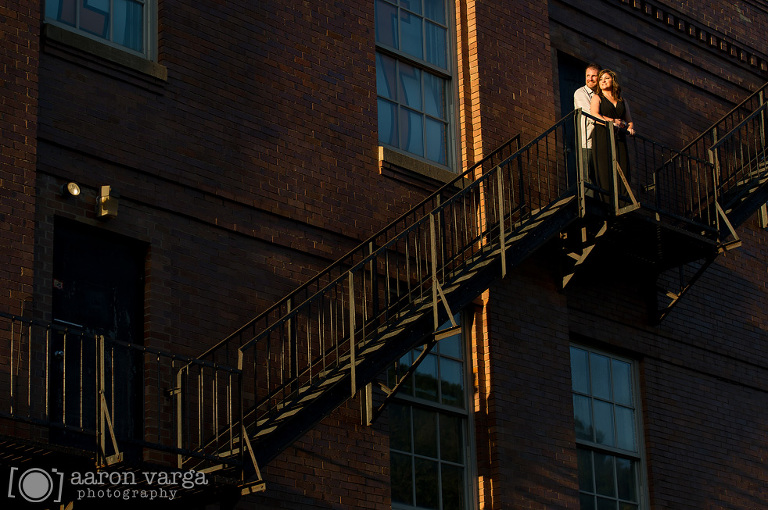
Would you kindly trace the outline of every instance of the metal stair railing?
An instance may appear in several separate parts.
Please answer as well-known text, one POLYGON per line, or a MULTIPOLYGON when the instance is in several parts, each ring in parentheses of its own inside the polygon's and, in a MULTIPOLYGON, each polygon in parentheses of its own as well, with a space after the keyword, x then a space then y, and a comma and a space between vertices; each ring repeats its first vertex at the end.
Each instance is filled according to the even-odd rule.
MULTIPOLYGON (((478 271, 493 261, 500 261, 503 275, 506 252, 512 244, 530 241, 525 255, 547 240, 536 228, 567 204, 575 204, 575 186, 568 187, 563 127, 573 122, 573 112, 521 149, 497 164, 473 175, 471 170, 432 196, 407 216, 362 245, 366 255, 352 266, 343 265, 344 272, 302 301, 287 300, 285 313, 241 346, 238 367, 243 370, 245 409, 252 410, 244 416, 245 428, 266 427, 287 413, 286 405, 294 412, 329 386, 345 381, 347 399, 385 367, 379 366, 362 373, 356 368, 388 347, 387 343, 427 316, 431 321, 430 331, 434 331, 442 321, 453 316, 453 309, 460 301, 456 291, 478 271)), ((417 334, 403 352, 424 337, 417 334)))
MULTIPOLYGON (((503 276, 510 251, 518 250, 518 260, 530 254, 554 233, 542 226, 566 209, 573 210, 553 224, 560 228, 584 213, 586 169, 578 164, 577 183, 568 174, 567 128, 575 123, 577 144, 582 112, 574 111, 518 151, 511 150, 514 139, 442 188, 295 291, 201 355, 208 362, 230 365, 236 361, 243 380, 240 424, 243 443, 259 442, 334 386, 346 385, 343 399, 349 398, 384 367, 369 365, 397 337, 411 333, 417 343, 425 333, 415 325, 427 316, 433 330, 457 310, 459 289, 485 267, 498 262, 503 276)), ((644 137, 635 137, 631 145, 635 177, 633 187, 646 207, 677 221, 693 232, 718 233, 720 217, 706 204, 717 203, 718 167, 710 158, 700 157, 699 146, 713 147, 703 135, 679 152, 644 137)), ((760 114, 745 113, 749 99, 714 125, 730 127, 732 131, 760 114), (738 123, 729 119, 738 115, 738 123)), ((596 191, 613 195, 614 215, 640 207, 630 189, 629 197, 621 196, 616 189, 596 191), (635 203, 620 208, 620 201, 635 203)), ((222 451, 211 446, 218 440, 199 445, 203 455, 219 455, 222 451)), ((303 421, 318 422, 323 416, 312 416, 303 421)), ((398 343, 398 350, 413 347, 398 343)), ((209 430, 215 439, 221 431, 209 430)), ((254 463, 254 451, 247 445, 254 463)))
POLYGON ((240 371, 233 367, 227 367, 137 344, 124 342, 92 332, 84 327, 39 321, 0 312, 0 418, 26 424, 14 429, 19 438, 51 444, 64 444, 93 453, 98 466, 119 464, 124 461, 124 453, 145 449, 141 459, 149 463, 170 464, 177 455, 235 466, 240 460, 229 455, 207 455, 198 449, 199 440, 192 431, 207 430, 206 421, 219 420, 219 426, 231 426, 240 418, 240 410, 235 408, 228 415, 223 409, 239 402, 240 371), (175 406, 174 396, 180 393, 176 378, 181 367, 186 367, 192 384, 187 387, 185 406, 175 406), (217 401, 214 396, 216 392, 227 394, 232 402, 217 401), (141 422, 140 431, 133 424, 141 422))
MULTIPOLYGON (((285 332, 293 339, 291 343, 279 347, 267 340, 266 355, 261 361, 267 367, 264 371, 267 387, 271 388, 268 399, 277 408, 276 402, 296 391, 306 368, 300 365, 300 354, 306 351, 299 348, 296 339, 297 308, 295 303, 301 304, 328 287, 371 253, 378 244, 386 243, 393 231, 406 229, 437 204, 491 169, 519 149, 520 138, 517 134, 462 174, 458 176, 320 273, 202 354, 197 358, 217 366, 237 365, 240 354, 240 347, 255 337, 259 332, 276 329, 285 332)), ((198 455, 194 457, 179 456, 179 466, 194 465, 196 469, 216 469, 214 462, 199 463, 199 457, 218 458, 227 448, 229 454, 239 456, 241 462, 249 463, 247 456, 253 453, 247 445, 247 435, 238 430, 233 441, 227 438, 234 428, 217 428, 215 420, 197 419, 193 425, 197 428, 190 432, 185 424, 178 424, 184 434, 179 436, 179 444, 194 438, 198 455)), ((197 369, 191 365, 180 368, 177 375, 177 407, 185 409, 195 407, 198 397, 186 398, 186 393, 205 384, 181 384, 191 378, 188 371, 197 369)), ((398 269, 420 274, 424 267, 414 264, 412 250, 421 248, 408 246, 401 261, 409 267, 398 269)), ((330 312, 321 328, 339 324, 345 327, 340 312, 330 312)), ((331 350, 322 358, 327 361, 339 346, 325 345, 323 351, 331 350)), ((396 292, 402 293, 405 282, 398 280, 391 283, 396 292)), ((251 378, 250 388, 244 395, 254 401, 254 385, 251 378)), ((241 409, 244 403, 238 402, 233 407, 241 409)), ((324 299, 328 300, 331 292, 327 289, 324 299)), ((343 303, 347 297, 335 295, 343 303)), ((219 403, 225 399, 225 395, 219 394, 219 403)), ((318 374, 309 369, 313 377, 318 374)))
MULTIPOLYGON (((715 202, 722 208, 722 213, 731 213, 734 207, 743 202, 754 188, 754 184, 764 180, 766 152, 766 113, 768 109, 765 96, 768 83, 766 83, 720 119, 679 152, 708 161, 713 166, 715 202)), ((737 224, 745 219, 744 215, 749 213, 748 209, 735 218, 737 224)))
POLYGON ((250 321, 201 354, 198 359, 216 359, 230 365, 237 362, 239 347, 259 332, 268 328, 274 321, 288 313, 292 307, 291 303, 298 303, 304 301, 344 273, 371 253, 371 247, 392 236, 393 231, 405 228, 434 207, 441 199, 449 197, 473 180, 513 154, 520 146, 520 136, 516 135, 507 141, 498 148, 416 205, 375 234, 250 321))

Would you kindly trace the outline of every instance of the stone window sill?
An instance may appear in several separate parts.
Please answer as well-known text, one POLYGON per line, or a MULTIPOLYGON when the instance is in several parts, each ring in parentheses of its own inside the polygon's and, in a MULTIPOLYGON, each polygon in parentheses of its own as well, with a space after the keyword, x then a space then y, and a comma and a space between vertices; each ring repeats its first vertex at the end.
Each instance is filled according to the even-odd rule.
POLYGON ((441 186, 450 182, 457 177, 456 173, 411 157, 384 146, 378 146, 379 173, 384 176, 421 187, 426 190, 433 191, 441 186))
POLYGON ((168 76, 167 67, 133 54, 50 23, 45 23, 42 28, 47 52, 87 65, 89 57, 94 56, 113 65, 113 69, 131 73, 138 78, 142 78, 152 83, 167 83, 168 76))

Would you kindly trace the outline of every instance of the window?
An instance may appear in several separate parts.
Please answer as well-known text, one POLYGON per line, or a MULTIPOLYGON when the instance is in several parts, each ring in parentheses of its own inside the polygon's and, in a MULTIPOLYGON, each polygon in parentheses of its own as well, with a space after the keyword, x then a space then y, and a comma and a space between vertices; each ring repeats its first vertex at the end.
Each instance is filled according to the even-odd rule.
MULTIPOLYGON (((393 509, 429 509, 462 510, 468 508, 468 429, 469 425, 463 341, 460 328, 444 328, 446 337, 440 339, 408 378, 404 380, 396 401, 389 405, 392 505, 393 509)), ((418 348, 407 354, 388 373, 388 383, 391 388, 422 352, 424 348, 418 348)))
POLYGON ((571 347, 571 368, 574 412, 578 457, 578 472, 581 510, 631 510, 641 508, 641 494, 642 458, 639 444, 637 399, 635 394, 634 369, 632 362, 582 348, 571 347))
POLYGON ((150 0, 45 0, 45 17, 47 21, 109 44, 141 55, 147 58, 151 57, 148 41, 151 37, 150 22, 150 0))
POLYGON ((449 157, 450 149, 449 94, 451 78, 447 0, 376 0, 376 33, 377 51, 376 56, 379 142, 383 145, 394 147, 431 162, 446 166, 450 165, 449 157))

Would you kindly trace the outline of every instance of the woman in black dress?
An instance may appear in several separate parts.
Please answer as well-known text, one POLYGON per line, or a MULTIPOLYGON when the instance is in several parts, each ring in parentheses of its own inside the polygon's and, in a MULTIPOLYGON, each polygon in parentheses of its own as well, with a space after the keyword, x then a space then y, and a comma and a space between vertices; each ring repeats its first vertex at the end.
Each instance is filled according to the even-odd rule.
MULTIPOLYGON (((614 72, 609 70, 601 70, 598 76, 598 92, 591 97, 590 114, 599 119, 613 122, 616 129, 614 133, 617 162, 629 183, 630 180, 630 170, 626 139, 626 134, 634 135, 635 131, 627 102, 621 96, 621 90, 614 72)), ((612 179, 611 156, 607 125, 596 122, 592 137, 593 141, 593 152, 595 160, 597 183, 602 189, 609 191, 613 189, 612 179)), ((617 183, 621 184, 621 180, 617 177, 617 183)))

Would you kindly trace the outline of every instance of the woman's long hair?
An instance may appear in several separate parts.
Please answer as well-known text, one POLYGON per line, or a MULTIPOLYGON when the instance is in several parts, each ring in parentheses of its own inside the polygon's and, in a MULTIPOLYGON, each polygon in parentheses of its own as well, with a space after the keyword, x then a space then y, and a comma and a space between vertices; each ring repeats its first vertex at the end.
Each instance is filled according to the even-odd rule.
POLYGON ((619 84, 615 73, 608 69, 604 69, 599 72, 598 77, 598 94, 600 97, 604 97, 603 92, 599 85, 601 79, 605 74, 609 74, 612 78, 612 93, 614 98, 617 102, 622 100, 621 93, 621 88, 619 84))

